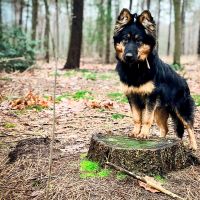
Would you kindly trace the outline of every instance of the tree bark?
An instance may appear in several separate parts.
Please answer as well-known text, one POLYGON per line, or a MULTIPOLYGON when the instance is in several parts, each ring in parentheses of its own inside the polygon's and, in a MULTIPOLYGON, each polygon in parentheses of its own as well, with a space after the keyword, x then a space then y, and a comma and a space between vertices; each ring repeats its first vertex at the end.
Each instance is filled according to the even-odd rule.
POLYGON ((160 4, 161 0, 158 0, 158 11, 157 24, 157 43, 156 48, 158 52, 159 46, 159 42, 158 44, 159 39, 159 35, 160 23, 160 4))
POLYGON ((20 0, 20 11, 19 15, 20 13, 19 20, 19 26, 22 27, 23 21, 23 14, 24 4, 24 0, 20 0))
POLYGON ((176 64, 180 66, 181 47, 181 1, 179 0, 173 0, 174 6, 175 24, 174 22, 175 34, 175 40, 174 53, 173 64, 176 64))
POLYGON ((185 54, 185 44, 184 46, 185 42, 185 12, 186 4, 186 0, 183 0, 182 4, 181 19, 181 26, 182 24, 181 31, 181 38, 182 36, 181 41, 181 53, 184 54, 185 54))
POLYGON ((32 40, 36 40, 36 32, 38 21, 38 0, 32 0, 32 31, 31 38, 32 40))
POLYGON ((105 63, 110 63, 110 43, 111 27, 112 20, 111 11, 111 2, 112 2, 111 0, 107 0, 107 7, 106 22, 106 52, 105 63))
POLYGON ((96 41, 96 48, 100 58, 103 58, 103 54, 104 40, 105 23, 105 13, 104 4, 104 0, 100 0, 100 1, 101 2, 97 3, 98 11, 98 15, 96 25, 97 34, 96 37, 97 38, 96 41))
POLYGON ((151 10, 150 9, 151 0, 147 0, 147 10, 151 10))
POLYGON ((2 0, 0 0, 0 42, 2 39, 3 35, 2 24, 3 26, 2 15, 2 0))
POLYGON ((72 25, 70 39, 69 49, 68 53, 67 60, 66 64, 64 65, 64 69, 70 69, 79 68, 80 66, 81 47, 82 41, 82 31, 83 17, 83 13, 84 1, 82 0, 73 0, 73 9, 72 14, 73 16, 72 21, 72 25))
POLYGON ((198 48, 197 53, 200 60, 200 22, 199 24, 199 31, 198 35, 199 33, 198 38, 198 48))
POLYGON ((28 29, 28 23, 29 17, 29 13, 30 9, 29 11, 30 4, 30 0, 28 0, 26 6, 27 7, 26 14, 25 28, 25 32, 27 33, 28 29))
POLYGON ((50 27, 50 23, 49 16, 50 18, 49 8, 49 4, 48 0, 44 0, 45 8, 45 18, 46 22, 45 29, 45 33, 44 38, 45 36, 44 41, 44 47, 46 52, 45 55, 45 59, 48 64, 49 62, 49 39, 50 27))
POLYGON ((130 0, 129 3, 129 9, 131 12, 132 6, 132 0, 130 0))
POLYGON ((171 35, 171 23, 172 9, 172 0, 170 0, 170 8, 169 21, 168 34, 168 39, 167 52, 168 57, 170 53, 170 47, 171 41, 170 43, 171 35))

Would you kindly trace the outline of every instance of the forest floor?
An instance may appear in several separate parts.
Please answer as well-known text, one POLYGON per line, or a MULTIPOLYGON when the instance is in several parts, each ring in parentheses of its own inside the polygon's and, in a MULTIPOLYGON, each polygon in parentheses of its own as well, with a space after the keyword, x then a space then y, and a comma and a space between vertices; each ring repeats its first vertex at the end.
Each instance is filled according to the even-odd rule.
MULTIPOLYGON (((62 68, 64 61, 59 61, 58 66, 56 96, 56 125, 52 169, 52 180, 50 186, 50 190, 49 199, 69 199, 114 200, 125 199, 151 200, 155 199, 166 200, 172 198, 160 193, 152 193, 139 186, 137 181, 129 177, 118 176, 113 169, 111 175, 104 177, 85 177, 81 175, 80 162, 86 154, 88 150, 91 137, 93 133, 118 134, 128 135, 133 128, 131 115, 128 103, 121 90, 119 79, 115 71, 115 65, 108 65, 94 64, 93 62, 85 61, 80 70, 63 71, 62 68)), ((9 74, 5 73, 0 73, 0 199, 24 200, 29 199, 45 199, 45 188, 47 183, 49 155, 49 138, 52 132, 53 116, 53 109, 52 99, 54 87, 54 62, 47 64, 40 60, 35 67, 22 73, 17 72, 9 74), (22 101, 25 95, 31 91, 33 96, 37 94, 45 101, 41 103, 49 107, 43 108, 42 105, 25 107, 25 108, 16 105, 16 99, 22 101)), ((162 179, 164 183, 164 187, 181 196, 187 199, 200 200, 200 166, 190 166, 185 169, 165 175, 162 179)), ((200 62, 194 59, 185 58, 183 62, 185 67, 184 75, 188 82, 193 95, 200 95, 200 62)), ((200 147, 200 109, 197 105, 195 116, 195 120, 194 129, 196 134, 198 146, 200 147)), ((200 159, 200 148, 194 154, 200 159)), ((198 104, 200 104, 199 96, 195 96, 198 104)), ((183 140, 187 142, 187 132, 183 140)), ((173 135, 171 128, 169 135, 173 135)))

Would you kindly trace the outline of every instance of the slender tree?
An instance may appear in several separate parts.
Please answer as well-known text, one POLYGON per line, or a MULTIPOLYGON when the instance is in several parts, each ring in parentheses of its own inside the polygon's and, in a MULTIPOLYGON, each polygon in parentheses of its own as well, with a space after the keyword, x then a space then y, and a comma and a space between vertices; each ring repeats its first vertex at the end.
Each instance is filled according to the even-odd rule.
POLYGON ((98 13, 96 24, 96 48, 100 58, 104 57, 103 56, 104 39, 105 21, 105 13, 104 4, 104 0, 99 0, 101 1, 97 3, 98 13))
POLYGON ((181 30, 181 38, 182 36, 181 45, 181 53, 184 54, 185 54, 185 44, 184 46, 185 42, 185 13, 186 9, 185 11, 186 5, 186 0, 183 0, 182 4, 181 17, 181 27, 182 25, 181 30))
POLYGON ((132 0, 130 0, 129 3, 129 9, 131 12, 132 6, 132 0))
POLYGON ((169 21, 168 33, 168 37, 167 52, 168 57, 170 53, 170 46, 171 42, 170 44, 171 34, 171 24, 172 10, 172 0, 170 0, 170 6, 169 21))
POLYGON ((46 52, 45 55, 46 62, 49 63, 49 41, 50 25, 50 21, 49 16, 50 18, 49 8, 49 4, 48 0, 44 0, 45 8, 45 18, 46 22, 45 27, 44 46, 46 52))
POLYGON ((175 31, 175 40, 174 53, 173 64, 176 64, 180 66, 180 62, 181 48, 181 1, 179 0, 173 0, 174 8, 175 21, 174 25, 175 31))
MULTIPOLYGON (((161 0, 158 0, 158 10, 157 23, 157 41, 159 40, 159 36, 160 22, 160 10, 161 12, 160 6, 161 0)), ((158 41, 157 43, 157 46, 156 47, 158 52, 159 46, 158 41)))
POLYGON ((23 19, 23 14, 24 4, 24 0, 20 0, 20 7, 19 20, 19 26, 22 27, 23 19))
POLYGON ((2 17, 2 0, 0 0, 0 42, 1 40, 3 35, 2 24, 3 26, 2 17))
POLYGON ((147 10, 151 10, 150 9, 151 0, 147 0, 147 10))
POLYGON ((109 63, 110 61, 110 44, 111 28, 112 19, 111 12, 111 0, 107 0, 107 7, 106 22, 106 52, 105 63, 109 63))
POLYGON ((26 6, 26 14, 25 27, 25 31, 27 34, 28 26, 29 15, 30 9, 29 11, 30 5, 30 0, 28 0, 26 6))
POLYGON ((83 18, 83 14, 84 0, 73 0, 72 21, 72 25, 70 39, 69 49, 67 59, 67 61, 64 66, 64 69, 68 69, 79 68, 80 66, 81 45, 82 43, 82 30, 83 18))
POLYGON ((198 40, 198 48, 197 53, 200 60, 200 24, 199 22, 199 27, 198 40))
POLYGON ((36 31, 38 20, 38 0, 32 0, 32 34, 31 36, 32 40, 36 40, 36 31))

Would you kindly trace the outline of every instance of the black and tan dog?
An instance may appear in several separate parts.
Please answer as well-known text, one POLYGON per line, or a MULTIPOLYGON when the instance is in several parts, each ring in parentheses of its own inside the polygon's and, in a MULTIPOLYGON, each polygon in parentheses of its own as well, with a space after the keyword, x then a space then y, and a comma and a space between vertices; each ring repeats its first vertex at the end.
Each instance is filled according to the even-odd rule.
POLYGON ((182 138, 184 133, 184 127, 187 129, 190 142, 190 147, 196 151, 197 146, 193 129, 194 113, 194 102, 190 95, 190 91, 185 80, 179 75, 168 65, 163 62, 159 57, 155 49, 156 43, 156 25, 149 11, 144 11, 138 16, 135 14, 131 14, 128 9, 123 9, 120 14, 116 22, 114 33, 114 44, 118 61, 117 70, 124 88, 124 91, 128 99, 133 114, 134 128, 133 132, 131 136, 141 138, 148 138, 151 125, 155 119, 155 121, 159 127, 161 136, 165 137, 168 131, 167 119, 170 115, 173 119, 178 137, 182 138))

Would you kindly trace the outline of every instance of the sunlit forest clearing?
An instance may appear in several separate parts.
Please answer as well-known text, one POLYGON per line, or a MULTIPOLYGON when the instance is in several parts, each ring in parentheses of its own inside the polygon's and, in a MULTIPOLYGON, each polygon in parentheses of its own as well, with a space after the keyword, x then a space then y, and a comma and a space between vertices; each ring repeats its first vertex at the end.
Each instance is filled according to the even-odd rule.
MULTIPOLYGON (((122 8, 128 8, 133 13, 137 12, 139 14, 146 9, 150 10, 156 23, 158 44, 156 48, 161 58, 186 79, 196 106, 195 111, 194 127, 198 148, 194 154, 196 158, 200 158, 200 71, 200 6, 197 0, 189 1, 167 0, 135 0, 131 1, 107 0, 90 1, 86 0, 18 0, 0 0, 0 199, 98 199, 173 199, 162 193, 155 192, 128 176, 107 167, 99 166, 98 163, 88 161, 86 157, 92 135, 98 133, 114 135, 129 135, 134 126, 131 111, 126 97, 123 92, 118 75, 115 69, 117 61, 115 57, 115 49, 113 43, 113 33, 116 20, 122 8)), ((197 163, 184 169, 166 174, 152 176, 166 188, 186 199, 200 200, 200 169, 197 163)), ((171 118, 169 122, 169 138, 175 137, 171 118)), ((154 123, 151 132, 158 136, 158 128, 154 123)), ((184 145, 188 143, 188 135, 186 132, 183 139, 184 145)))

